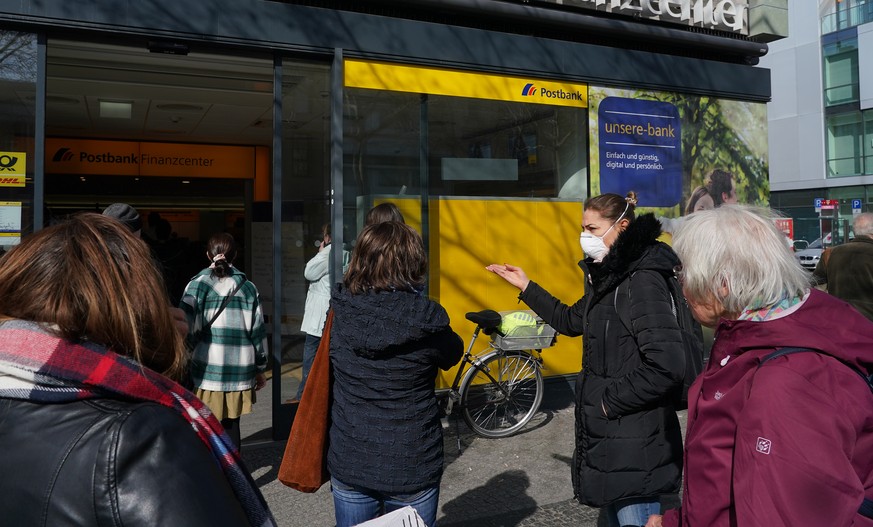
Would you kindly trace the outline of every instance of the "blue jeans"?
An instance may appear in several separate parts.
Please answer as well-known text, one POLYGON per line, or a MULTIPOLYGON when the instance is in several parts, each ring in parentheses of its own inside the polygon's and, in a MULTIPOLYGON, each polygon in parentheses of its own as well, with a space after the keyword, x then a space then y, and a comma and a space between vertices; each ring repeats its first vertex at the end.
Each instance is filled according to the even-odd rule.
POLYGON ((660 501, 648 501, 652 498, 646 498, 640 499, 621 500, 604 507, 607 517, 609 527, 623 527, 628 526, 641 527, 646 525, 649 515, 656 514, 660 514, 660 501))
POLYGON ((321 338, 322 337, 306 334, 303 349, 302 372, 301 380, 298 389, 296 396, 298 400, 302 398, 302 396, 307 378, 315 357, 321 338))
POLYGON ((435 527, 439 493, 439 484, 414 493, 390 495, 370 489, 346 484, 332 477, 331 484, 334 502, 337 527, 351 527, 392 511, 402 508, 408 505, 414 508, 426 523, 427 527, 435 527))

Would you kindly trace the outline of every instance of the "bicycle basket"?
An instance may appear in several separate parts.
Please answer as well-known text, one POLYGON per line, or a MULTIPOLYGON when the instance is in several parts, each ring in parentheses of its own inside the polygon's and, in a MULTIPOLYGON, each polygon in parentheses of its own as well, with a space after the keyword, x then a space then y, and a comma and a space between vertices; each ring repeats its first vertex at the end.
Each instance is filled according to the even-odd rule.
POLYGON ((556 331, 542 320, 529 310, 516 310, 514 311, 503 311, 499 313, 503 321, 498 329, 491 337, 492 342, 495 347, 505 350, 541 349, 550 347, 555 343, 556 331))

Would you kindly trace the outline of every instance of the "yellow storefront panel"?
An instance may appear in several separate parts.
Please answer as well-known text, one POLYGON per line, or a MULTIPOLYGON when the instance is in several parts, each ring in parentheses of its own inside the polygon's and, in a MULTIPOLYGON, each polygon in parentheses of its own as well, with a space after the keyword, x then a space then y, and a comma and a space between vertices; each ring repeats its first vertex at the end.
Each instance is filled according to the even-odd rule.
MULTIPOLYGON (((572 304, 584 294, 584 277, 576 262, 582 257, 578 242, 582 213, 582 204, 577 202, 492 199, 460 199, 442 198, 429 201, 429 296, 447 309, 454 330, 464 339, 465 349, 476 326, 464 317, 467 312, 488 309, 499 311, 529 309, 518 301, 518 290, 484 268, 491 263, 510 263, 524 268, 528 276, 567 304, 572 304)), ((577 373, 581 369, 582 339, 560 336, 557 345, 543 352, 545 376, 577 373)), ((409 225, 421 232, 421 203, 418 197, 389 197, 373 199, 373 206, 388 201, 397 205, 409 225)), ((437 380, 437 388, 449 388, 458 368, 441 373, 437 380)), ((487 336, 481 335, 473 351, 481 352, 490 344, 487 336)))
POLYGON ((345 87, 349 87, 484 99, 583 108, 587 107, 587 85, 559 81, 476 73, 442 69, 350 60, 344 62, 345 87))
MULTIPOLYGON (((443 199, 431 203, 431 274, 438 274, 438 288, 431 282, 431 296, 438 299, 450 315, 453 329, 468 343, 475 326, 464 317, 467 312, 488 309, 499 311, 527 309, 526 305, 517 301, 518 290, 499 277, 485 270, 485 266, 491 263, 510 263, 523 267, 529 276, 566 303, 571 304, 581 297, 584 291, 582 273, 576 263, 581 256, 578 240, 582 206, 579 202, 443 199), (433 220, 435 208, 439 219, 438 223, 433 220)), ((556 346, 543 352, 545 376, 579 372, 581 365, 582 339, 561 336, 556 346)), ((441 374, 438 385, 447 388, 455 375, 455 369, 441 374)), ((488 337, 482 336, 475 349, 481 351, 488 345, 488 337)))

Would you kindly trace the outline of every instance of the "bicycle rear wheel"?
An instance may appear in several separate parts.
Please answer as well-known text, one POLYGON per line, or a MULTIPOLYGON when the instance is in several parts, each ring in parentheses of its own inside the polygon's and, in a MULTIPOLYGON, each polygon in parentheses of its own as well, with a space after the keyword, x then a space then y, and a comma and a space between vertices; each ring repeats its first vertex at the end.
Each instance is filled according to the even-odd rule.
POLYGON ((506 437, 515 433, 528 423, 538 409, 542 400, 544 387, 539 361, 527 352, 511 352, 493 351, 478 359, 466 373, 460 387, 460 403, 464 420, 475 433, 488 438, 497 438, 506 437))

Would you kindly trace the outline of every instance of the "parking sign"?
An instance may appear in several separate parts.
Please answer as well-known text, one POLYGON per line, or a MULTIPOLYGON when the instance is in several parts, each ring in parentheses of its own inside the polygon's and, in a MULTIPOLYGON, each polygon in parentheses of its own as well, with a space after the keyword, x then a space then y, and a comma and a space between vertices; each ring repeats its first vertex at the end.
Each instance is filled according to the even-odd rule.
POLYGON ((815 212, 820 212, 822 204, 823 198, 815 198, 814 200, 814 204, 815 212))
POLYGON ((853 216, 861 213, 862 207, 862 200, 860 199, 852 199, 851 204, 853 216))

